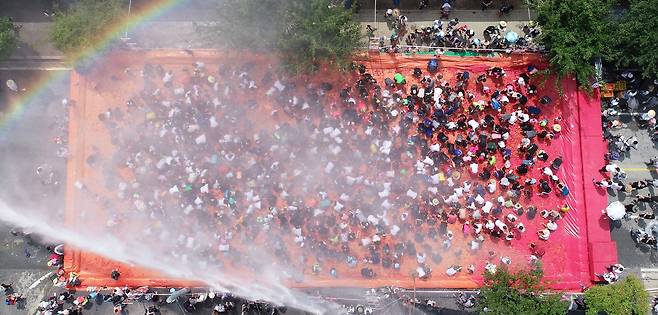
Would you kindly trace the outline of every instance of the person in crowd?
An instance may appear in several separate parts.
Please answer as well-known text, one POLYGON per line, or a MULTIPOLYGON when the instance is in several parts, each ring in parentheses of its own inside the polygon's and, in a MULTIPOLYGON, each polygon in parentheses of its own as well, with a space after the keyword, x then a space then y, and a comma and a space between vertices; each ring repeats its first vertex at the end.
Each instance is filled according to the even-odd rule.
POLYGON ((0 285, 1 285, 4 291, 5 296, 9 296, 16 292, 14 292, 13 283, 5 284, 6 283, 1 283, 0 285))

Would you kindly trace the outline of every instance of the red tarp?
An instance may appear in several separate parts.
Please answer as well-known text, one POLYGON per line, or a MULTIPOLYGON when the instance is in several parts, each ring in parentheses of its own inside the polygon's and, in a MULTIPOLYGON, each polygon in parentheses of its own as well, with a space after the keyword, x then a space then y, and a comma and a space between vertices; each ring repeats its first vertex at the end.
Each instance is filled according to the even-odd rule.
MULTIPOLYGON (((561 117, 563 130, 550 146, 541 146, 552 158, 562 154, 564 162, 557 175, 565 181, 572 194, 565 200, 554 195, 543 197, 535 196, 530 203, 541 209, 555 209, 566 202, 572 208, 563 220, 558 221, 559 228, 547 242, 538 241, 536 232, 545 221, 538 215, 533 221, 521 216, 529 231, 508 245, 503 242, 487 241, 477 255, 469 252, 467 243, 472 237, 466 238, 461 234, 461 224, 448 226, 456 235, 450 252, 442 253, 443 259, 440 264, 431 263, 434 271, 430 280, 414 282, 410 275, 417 265, 411 257, 399 272, 375 266, 376 279, 362 279, 358 268, 351 269, 336 263, 340 277, 335 279, 327 275, 315 277, 306 269, 304 281, 288 284, 294 287, 374 287, 387 285, 424 288, 475 288, 481 284, 483 267, 489 249, 497 252, 496 256, 511 256, 514 266, 527 266, 529 254, 528 243, 542 243, 546 250, 543 260, 546 281, 550 288, 578 290, 584 285, 590 285, 593 272, 601 273, 603 265, 615 262, 614 243, 610 242, 608 220, 600 214, 607 204, 607 197, 590 183, 598 174, 597 170, 603 163, 604 144, 602 140, 598 97, 590 99, 577 90, 574 80, 565 80, 560 84, 563 91, 562 97, 556 92, 553 78, 548 78, 538 95, 550 95, 555 102, 542 114, 548 118, 561 117), (460 264, 465 268, 472 263, 478 267, 474 276, 463 272, 454 277, 448 277, 444 272, 451 264, 460 264), (609 253, 604 258, 593 254, 598 245, 589 246, 593 242, 603 245, 609 253), (460 257, 454 251, 463 247, 460 257)), ((89 186, 90 190, 104 191, 102 171, 91 167, 84 162, 94 146, 103 156, 110 156, 114 149, 106 130, 98 121, 97 116, 107 109, 108 104, 115 106, 125 104, 126 96, 138 92, 142 86, 123 73, 125 68, 139 69, 146 63, 162 65, 166 69, 180 70, 198 61, 203 61, 209 69, 216 69, 219 63, 242 63, 248 61, 263 64, 272 60, 264 57, 241 54, 227 54, 214 51, 195 51, 193 56, 177 51, 139 51, 114 54, 98 66, 97 70, 85 76, 73 72, 71 86, 71 98, 77 105, 71 108, 70 131, 71 156, 68 166, 68 182, 79 180, 89 186), (119 80, 110 80, 113 74, 119 80)), ((65 258, 65 270, 79 272, 83 286, 113 286, 117 285, 171 287, 202 285, 169 278, 141 267, 123 266, 106 258, 67 247, 65 258), (110 270, 120 268, 122 275, 119 281, 110 280, 110 270)), ((543 69, 545 65, 537 55, 515 55, 495 58, 473 57, 440 57, 441 73, 453 82, 458 71, 470 70, 472 80, 491 66, 503 67, 507 73, 506 84, 513 80, 531 64, 543 69)), ((363 62, 379 83, 396 72, 404 73, 410 86, 412 82, 411 73, 414 67, 425 68, 430 56, 371 55, 363 62)), ((71 187, 67 193, 67 224, 73 228, 81 224, 80 216, 82 192, 71 187)), ((340 86, 336 80, 346 79, 336 74, 323 72, 316 77, 306 79, 315 81, 332 79, 335 86, 340 86)), ((509 142, 516 146, 521 138, 517 132, 509 142)), ((512 159, 513 165, 521 164, 516 154, 512 159)), ((442 251, 439 240, 432 250, 442 251)), ((531 170, 537 176, 541 170, 531 170)), ((476 89, 472 83, 470 90, 476 89)))

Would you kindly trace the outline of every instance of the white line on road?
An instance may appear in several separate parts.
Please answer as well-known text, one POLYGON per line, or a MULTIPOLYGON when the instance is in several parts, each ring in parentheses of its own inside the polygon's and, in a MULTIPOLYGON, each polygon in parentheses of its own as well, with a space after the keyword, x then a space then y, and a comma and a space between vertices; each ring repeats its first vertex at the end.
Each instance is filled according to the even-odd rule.
POLYGON ((621 167, 623 171, 629 172, 627 171, 634 172, 641 172, 646 171, 651 172, 658 171, 658 169, 654 168, 640 167, 621 167))
POLYGON ((48 277, 52 275, 54 273, 51 271, 47 273, 34 282, 33 284, 28 287, 28 290, 31 290, 35 288, 43 281, 48 277))

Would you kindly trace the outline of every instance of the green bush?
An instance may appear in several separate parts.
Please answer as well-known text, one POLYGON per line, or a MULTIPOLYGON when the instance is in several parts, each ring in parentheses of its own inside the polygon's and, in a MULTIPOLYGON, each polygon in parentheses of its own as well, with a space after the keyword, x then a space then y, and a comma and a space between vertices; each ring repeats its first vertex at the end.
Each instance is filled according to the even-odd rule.
POLYGON ((351 11, 347 11, 341 6, 329 6, 327 0, 307 0, 303 1, 293 1, 290 9, 285 16, 289 24, 284 33, 279 39, 278 46, 288 70, 294 73, 307 72, 316 70, 321 63, 330 64, 344 70, 351 64, 353 55, 360 45, 361 36, 359 23, 354 20, 351 11))
POLYGON ((604 312, 610 315, 644 315, 649 313, 650 307, 649 296, 641 280, 630 274, 628 277, 614 284, 608 285, 601 285, 592 287, 585 292, 585 300, 588 315, 595 315, 604 312))
POLYGON ((124 8, 126 1, 118 0, 80 0, 67 10, 56 14, 53 28, 50 34, 55 46, 60 50, 66 53, 72 53, 89 47, 94 45, 105 37, 109 29, 119 22, 126 12, 124 8))
POLYGON ((13 29, 13 24, 7 17, 2 17, 0 20, 0 59, 3 59, 11 55, 11 54, 16 47, 18 40, 15 33, 13 29))
POLYGON ((485 272, 484 277, 484 285, 480 291, 480 297, 478 301, 478 307, 481 313, 486 314, 506 314, 513 315, 522 314, 545 315, 564 315, 568 307, 567 303, 561 300, 561 296, 557 294, 547 294, 541 284, 543 273, 540 267, 535 269, 529 270, 523 270, 512 273, 505 268, 499 268, 495 273, 485 272))

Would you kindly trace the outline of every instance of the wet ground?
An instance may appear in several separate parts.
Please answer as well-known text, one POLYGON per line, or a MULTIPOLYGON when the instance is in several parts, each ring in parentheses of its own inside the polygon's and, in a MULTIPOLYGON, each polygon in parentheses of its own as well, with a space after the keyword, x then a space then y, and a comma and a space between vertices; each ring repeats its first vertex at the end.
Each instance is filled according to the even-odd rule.
MULTIPOLYGON (((55 122, 65 117, 60 100, 68 94, 68 84, 67 73, 59 73, 35 71, 0 71, 0 80, 2 87, 0 91, 0 112, 2 112, 2 122, 0 126, 0 179, 0 201, 14 207, 42 207, 53 213, 63 210, 64 205, 62 188, 57 182, 64 179, 57 177, 64 173, 65 160, 56 156, 57 146, 52 137, 60 132, 55 122), (46 75, 62 77, 38 94, 33 93, 37 88, 36 84, 46 75), (15 80, 19 88, 18 92, 10 91, 4 83, 9 79, 15 80), (45 165, 48 171, 38 175, 36 171, 37 167, 45 165), (20 101, 30 99, 30 102, 20 101)), ((51 286, 43 284, 31 290, 26 290, 29 286, 49 271, 46 264, 49 252, 44 246, 49 242, 31 235, 23 236, 21 230, 2 224, 0 228, 0 281, 7 283, 13 282, 16 290, 24 294, 29 302, 28 309, 44 295, 51 286)), ((27 310, 18 310, 2 304, 0 314, 13 314, 12 309, 19 314, 26 314, 27 310)))

